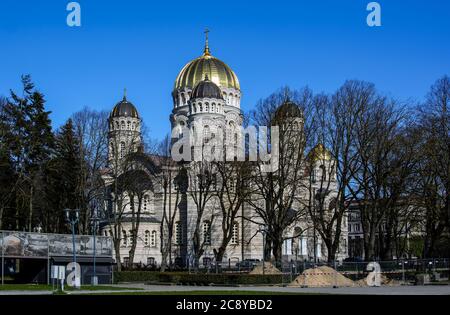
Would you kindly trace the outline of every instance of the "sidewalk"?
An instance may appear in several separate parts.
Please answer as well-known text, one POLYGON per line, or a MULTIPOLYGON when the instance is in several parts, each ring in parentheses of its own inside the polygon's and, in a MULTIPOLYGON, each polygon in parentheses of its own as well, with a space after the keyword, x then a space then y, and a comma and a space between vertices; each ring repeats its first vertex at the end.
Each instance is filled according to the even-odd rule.
MULTIPOLYGON (((359 287, 349 288, 351 287, 331 288, 303 288, 281 287, 272 286, 256 287, 249 286, 237 287, 198 286, 157 285, 135 284, 127 284, 116 285, 119 286, 126 286, 130 288, 136 288, 136 290, 102 290, 90 291, 84 290, 67 292, 68 295, 87 294, 118 294, 122 293, 126 294, 135 293, 143 294, 147 293, 168 292, 208 291, 243 291, 266 292, 286 293, 313 294, 373 295, 450 295, 450 285, 412 286, 359 287)), ((52 291, 0 291, 0 295, 47 295, 52 294, 52 291)))

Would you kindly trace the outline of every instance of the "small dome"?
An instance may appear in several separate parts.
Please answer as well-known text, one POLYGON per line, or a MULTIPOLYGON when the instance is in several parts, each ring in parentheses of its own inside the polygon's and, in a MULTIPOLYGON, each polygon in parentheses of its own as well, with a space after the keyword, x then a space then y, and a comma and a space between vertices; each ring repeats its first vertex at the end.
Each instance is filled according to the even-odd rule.
POLYGON ((319 143, 308 153, 308 157, 312 162, 323 161, 330 161, 332 158, 331 152, 321 143, 319 143))
POLYGON ((139 118, 139 116, 136 107, 130 102, 126 99, 126 96, 124 96, 122 101, 116 104, 111 112, 110 117, 126 117, 139 118))
POLYGON ((300 117, 302 116, 302 112, 299 106, 293 102, 288 99, 282 104, 282 105, 278 107, 275 113, 275 117, 285 117, 283 118, 292 117, 300 117))
POLYGON ((199 82, 193 89, 191 98, 193 99, 200 98, 208 98, 223 99, 223 96, 221 90, 214 82, 210 81, 207 74, 206 73, 204 80, 199 82))
POLYGON ((295 118, 301 118, 303 117, 301 108, 295 103, 291 101, 287 98, 282 105, 277 108, 274 114, 272 122, 277 123, 282 123, 286 120, 284 119, 295 118))

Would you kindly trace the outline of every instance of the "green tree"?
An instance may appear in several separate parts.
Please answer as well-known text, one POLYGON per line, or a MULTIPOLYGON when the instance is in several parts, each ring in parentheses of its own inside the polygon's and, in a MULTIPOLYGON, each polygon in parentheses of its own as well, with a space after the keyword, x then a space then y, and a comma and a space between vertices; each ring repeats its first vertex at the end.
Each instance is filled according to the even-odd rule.
POLYGON ((81 207, 81 193, 80 189, 82 165, 83 161, 80 157, 80 142, 74 131, 72 120, 70 118, 60 129, 56 136, 54 156, 48 165, 46 177, 46 194, 49 207, 47 212, 42 212, 42 222, 46 222, 46 231, 61 232, 65 230, 65 222, 63 216, 63 209, 68 208, 72 209, 81 207))
POLYGON ((14 200, 15 204, 13 212, 9 216, 15 221, 13 226, 17 229, 26 228, 31 231, 35 220, 35 205, 39 205, 41 196, 36 194, 36 187, 39 187, 44 168, 50 157, 54 143, 54 139, 51 127, 51 121, 49 117, 50 112, 45 110, 45 102, 44 95, 36 89, 29 75, 22 76, 22 96, 13 91, 3 107, 1 114, 1 119, 3 127, 6 131, 2 137, 5 153, 9 158, 10 163, 13 170, 16 174, 15 182, 10 186, 14 187, 14 200))

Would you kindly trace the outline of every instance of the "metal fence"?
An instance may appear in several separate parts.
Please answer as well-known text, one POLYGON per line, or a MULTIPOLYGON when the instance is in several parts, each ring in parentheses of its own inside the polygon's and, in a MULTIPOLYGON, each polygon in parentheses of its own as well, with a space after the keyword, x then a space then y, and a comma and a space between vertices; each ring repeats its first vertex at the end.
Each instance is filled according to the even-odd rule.
POLYGON ((437 283, 449 283, 450 260, 446 257, 438 259, 416 259, 368 262, 343 262, 339 261, 331 262, 292 261, 279 264, 265 262, 265 269, 262 268, 263 263, 259 261, 252 261, 242 262, 229 260, 216 264, 213 260, 207 261, 196 268, 189 268, 184 270, 192 273, 247 274, 255 270, 257 275, 269 275, 276 280, 274 284, 286 286, 313 287, 341 287, 345 286, 360 287, 374 285, 373 281, 379 276, 380 286, 417 285, 421 285, 437 283))

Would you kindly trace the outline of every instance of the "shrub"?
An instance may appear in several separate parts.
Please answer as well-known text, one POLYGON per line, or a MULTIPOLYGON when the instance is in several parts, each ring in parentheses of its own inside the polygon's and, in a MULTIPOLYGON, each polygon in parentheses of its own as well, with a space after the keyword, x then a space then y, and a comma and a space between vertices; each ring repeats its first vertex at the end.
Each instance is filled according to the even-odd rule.
POLYGON ((163 272, 141 271, 123 271, 121 272, 114 272, 114 278, 115 282, 142 282, 167 283, 197 285, 208 285, 212 284, 219 285, 235 285, 244 284, 248 285, 269 284, 277 284, 282 283, 282 275, 261 275, 239 274, 228 274, 198 273, 176 272, 163 272))

